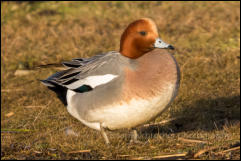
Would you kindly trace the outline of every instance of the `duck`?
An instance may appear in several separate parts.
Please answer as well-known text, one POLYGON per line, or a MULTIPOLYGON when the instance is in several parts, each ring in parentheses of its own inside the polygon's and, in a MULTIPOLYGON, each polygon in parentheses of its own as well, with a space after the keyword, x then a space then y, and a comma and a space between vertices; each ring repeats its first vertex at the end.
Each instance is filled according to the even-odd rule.
POLYGON ((110 142, 105 130, 131 129, 132 133, 131 141, 137 142, 137 127, 152 121, 162 114, 170 105, 177 95, 180 83, 180 72, 178 64, 176 60, 169 50, 174 50, 173 46, 163 41, 159 36, 156 24, 151 18, 140 18, 129 24, 121 35, 120 42, 120 47, 119 51, 111 51, 99 54, 89 58, 77 58, 62 63, 67 69, 58 72, 41 81, 46 86, 51 90, 55 92, 57 96, 67 108, 67 111, 75 118, 88 127, 100 131, 107 145, 110 142))

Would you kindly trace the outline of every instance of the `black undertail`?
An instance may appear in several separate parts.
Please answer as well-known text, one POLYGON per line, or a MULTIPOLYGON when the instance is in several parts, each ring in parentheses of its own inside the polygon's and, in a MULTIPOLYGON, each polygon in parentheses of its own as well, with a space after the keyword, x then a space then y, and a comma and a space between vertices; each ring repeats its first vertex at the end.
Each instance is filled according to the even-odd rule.
POLYGON ((39 80, 46 85, 49 89, 55 92, 57 96, 66 107, 67 105, 67 101, 66 97, 67 91, 68 89, 65 87, 59 85, 55 83, 51 82, 47 80, 39 80))
MULTIPOLYGON (((68 88, 64 87, 65 86, 58 85, 58 84, 48 80, 39 80, 51 90, 55 92, 57 96, 66 107, 67 105, 67 101, 66 97, 68 88)), ((88 85, 83 85, 75 89, 72 90, 78 93, 82 93, 87 92, 92 90, 93 88, 88 85)))

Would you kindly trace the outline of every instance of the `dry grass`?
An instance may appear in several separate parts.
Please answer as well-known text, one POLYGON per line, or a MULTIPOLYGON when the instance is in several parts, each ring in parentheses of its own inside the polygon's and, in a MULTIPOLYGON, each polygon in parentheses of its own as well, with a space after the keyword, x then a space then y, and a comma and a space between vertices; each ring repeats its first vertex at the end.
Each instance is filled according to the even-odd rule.
POLYGON ((1 159, 160 159, 164 157, 170 157, 176 159, 240 159, 240 108, 240 2, 20 2, 1 2, 1 100, 1 159), (69 115, 66 109, 56 97, 54 93, 46 89, 37 79, 43 79, 59 69, 53 68, 33 68, 42 64, 56 63, 78 57, 89 57, 101 52, 119 49, 119 42, 120 36, 127 24, 140 17, 150 17, 155 20, 162 38, 176 47, 175 56, 181 68, 182 77, 179 95, 171 106, 156 122, 170 119, 173 120, 163 124, 156 124, 152 126, 140 127, 138 131, 142 144, 129 144, 130 137, 125 129, 115 132, 108 132, 112 145, 106 146, 99 132, 86 127, 69 115), (71 127, 78 136, 65 136, 66 127, 71 127), (14 75, 15 71, 20 70, 32 70, 28 75, 14 75), (171 118, 180 118, 175 121, 171 118))

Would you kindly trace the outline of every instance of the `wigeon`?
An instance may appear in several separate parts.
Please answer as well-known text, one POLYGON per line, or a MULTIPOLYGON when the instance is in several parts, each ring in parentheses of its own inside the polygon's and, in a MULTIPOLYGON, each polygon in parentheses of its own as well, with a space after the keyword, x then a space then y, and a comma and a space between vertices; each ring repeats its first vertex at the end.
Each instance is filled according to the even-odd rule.
POLYGON ((143 18, 133 22, 126 28, 121 37, 120 44, 120 52, 112 51, 94 56, 90 58, 78 58, 68 62, 62 62, 68 69, 58 72, 49 77, 45 80, 42 80, 42 83, 55 92, 66 107, 69 113, 85 125, 96 130, 100 131, 108 145, 109 141, 104 129, 113 130, 126 128, 133 130, 133 141, 137 141, 137 134, 135 127, 146 123, 156 118, 168 107, 175 97, 179 88, 180 74, 179 68, 175 58, 165 49, 174 49, 174 47, 166 43, 158 37, 158 31, 154 22, 148 18, 143 18))

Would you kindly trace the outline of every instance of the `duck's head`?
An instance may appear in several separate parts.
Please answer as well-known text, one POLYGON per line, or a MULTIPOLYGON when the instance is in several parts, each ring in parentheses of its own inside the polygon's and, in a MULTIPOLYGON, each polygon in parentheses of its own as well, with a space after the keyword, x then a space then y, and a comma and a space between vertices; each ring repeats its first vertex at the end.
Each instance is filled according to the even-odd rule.
POLYGON ((126 28, 121 37, 120 46, 120 53, 125 56, 132 59, 135 59, 154 49, 155 48, 170 49, 174 49, 174 47, 164 42, 159 38, 157 28, 155 24, 151 19, 147 18, 143 18, 133 22, 126 28))

